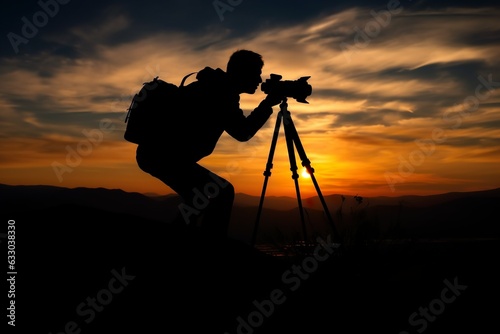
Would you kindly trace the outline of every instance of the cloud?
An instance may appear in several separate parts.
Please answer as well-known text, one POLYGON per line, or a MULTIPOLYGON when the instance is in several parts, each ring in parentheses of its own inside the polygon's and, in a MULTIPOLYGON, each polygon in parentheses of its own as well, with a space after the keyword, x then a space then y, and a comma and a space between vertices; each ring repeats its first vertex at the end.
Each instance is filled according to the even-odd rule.
MULTIPOLYGON (((123 6, 117 11, 110 10, 86 23, 80 23, 66 30, 44 35, 48 49, 20 57, 1 58, 0 71, 3 79, 0 105, 4 111, 0 117, 1 136, 10 140, 3 146, 0 159, 11 166, 37 164, 45 166, 64 155, 65 145, 76 145, 82 138, 82 129, 97 129, 102 119, 112 119, 116 129, 86 162, 100 167, 103 160, 114 164, 133 164, 129 156, 110 152, 114 149, 133 152, 133 146, 122 141, 123 117, 133 95, 143 83, 158 75, 165 80, 179 83, 184 75, 207 66, 224 68, 230 53, 242 47, 262 53, 265 63, 264 80, 272 73, 282 74, 285 80, 294 80, 309 74, 313 90, 308 106, 289 99, 289 108, 300 136, 323 171, 332 163, 339 169, 326 177, 328 183, 341 178, 346 186, 358 182, 365 184, 383 184, 383 171, 397 169, 397 156, 411 153, 416 139, 427 138, 436 126, 448 131, 449 140, 439 148, 456 157, 456 150, 466 147, 482 158, 497 161, 494 155, 500 134, 495 130, 500 103, 494 91, 474 115, 463 119, 459 129, 450 130, 451 124, 443 119, 443 114, 463 102, 466 97, 475 93, 479 75, 492 74, 495 81, 500 81, 498 32, 500 28, 497 18, 500 12, 497 8, 466 8, 419 9, 405 8, 396 15, 363 45, 355 33, 376 22, 370 7, 349 8, 301 21, 277 22, 264 28, 235 32, 210 23, 205 28, 193 32, 171 29, 141 32, 137 18, 123 6), (365 172, 364 181, 355 175, 354 169, 365 172), (380 155, 372 154, 376 146, 380 148, 380 155), (352 46, 347 50, 342 43, 352 46)), ((262 168, 255 159, 250 163, 245 155, 250 148, 255 157, 267 155, 276 112, 252 144, 239 144, 225 134, 213 156, 203 160, 207 166, 225 170, 231 161, 239 161, 246 174, 261 175, 262 168)), ((242 95, 241 106, 247 115, 265 95, 261 91, 254 95, 242 95)), ((435 163, 429 162, 425 170, 428 176, 435 163)), ((286 159, 286 154, 279 153, 279 159, 286 159)), ((436 163, 445 159, 435 155, 436 163)))

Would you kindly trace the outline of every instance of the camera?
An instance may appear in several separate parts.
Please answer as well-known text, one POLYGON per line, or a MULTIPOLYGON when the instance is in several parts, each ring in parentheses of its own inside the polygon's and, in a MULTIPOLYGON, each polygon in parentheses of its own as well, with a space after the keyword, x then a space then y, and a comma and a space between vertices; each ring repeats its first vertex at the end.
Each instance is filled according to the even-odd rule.
POLYGON ((286 97, 290 97, 294 98, 297 102, 308 103, 306 97, 312 94, 312 86, 306 82, 311 76, 306 76, 293 81, 289 80, 281 81, 282 76, 277 74, 271 74, 269 79, 261 84, 261 89, 264 93, 269 94, 286 97))

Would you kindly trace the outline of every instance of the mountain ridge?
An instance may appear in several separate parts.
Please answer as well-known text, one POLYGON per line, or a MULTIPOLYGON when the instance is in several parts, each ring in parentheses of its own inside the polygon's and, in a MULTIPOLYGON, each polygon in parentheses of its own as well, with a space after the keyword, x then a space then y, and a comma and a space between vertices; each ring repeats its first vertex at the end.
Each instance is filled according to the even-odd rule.
MULTIPOLYGON (((345 234, 350 232, 351 237, 388 238, 460 237, 484 237, 489 235, 500 236, 500 229, 494 224, 500 217, 496 207, 500 200, 500 188, 468 192, 453 192, 427 196, 415 195, 407 195, 399 197, 354 197, 337 194, 324 196, 328 209, 338 230, 345 234)), ((77 187, 73 188, 39 185, 10 185, 0 184, 0 197, 6 214, 14 214, 52 208, 69 204, 75 204, 82 210, 88 207, 118 214, 124 214, 164 223, 170 222, 175 216, 181 199, 175 195, 152 197, 136 192, 127 192, 121 189, 77 187)), ((297 199, 292 197, 278 196, 269 196, 264 199, 258 233, 261 239, 266 241, 299 237, 303 231, 297 199)), ((255 225, 260 197, 239 193, 235 197, 231 222, 229 228, 229 234, 240 240, 249 242, 255 225)), ((330 223, 326 216, 320 199, 316 197, 303 198, 304 222, 309 235, 327 235, 332 232, 330 223)))

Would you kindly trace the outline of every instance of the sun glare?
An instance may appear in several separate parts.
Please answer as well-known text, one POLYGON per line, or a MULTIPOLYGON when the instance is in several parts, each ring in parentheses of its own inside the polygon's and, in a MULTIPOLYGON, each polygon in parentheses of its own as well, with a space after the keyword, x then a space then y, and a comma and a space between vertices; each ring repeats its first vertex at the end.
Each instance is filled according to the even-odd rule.
POLYGON ((306 178, 310 178, 310 175, 306 168, 303 168, 301 175, 302 177, 306 178))

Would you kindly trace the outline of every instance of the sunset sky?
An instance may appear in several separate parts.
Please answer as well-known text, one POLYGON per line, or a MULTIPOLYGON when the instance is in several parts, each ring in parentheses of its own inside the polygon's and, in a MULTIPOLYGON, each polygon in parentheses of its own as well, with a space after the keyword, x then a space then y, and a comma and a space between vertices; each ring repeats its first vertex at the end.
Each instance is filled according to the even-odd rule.
MULTIPOLYGON (((135 159, 136 145, 123 140, 126 110, 134 93, 155 76, 179 84, 184 75, 207 66, 224 69, 231 53, 238 49, 249 49, 262 54, 265 63, 262 76, 265 81, 271 73, 281 74, 286 81, 309 75, 313 91, 306 105, 289 99, 290 111, 323 193, 371 196, 394 196, 480 190, 500 187, 500 9, 496 1, 233 1, 132 1, 30 0, 2 6, 0 64, 1 81, 0 100, 0 183, 15 185, 41 184, 68 187, 100 187, 159 194, 172 193, 169 187, 138 169, 135 159)), ((270 119, 252 140, 241 144, 224 133, 213 155, 201 160, 201 164, 231 181, 238 192, 259 196, 278 109, 277 105, 270 119)), ((295 196, 282 128, 268 188, 268 195, 295 196)), ((259 89, 255 95, 241 95, 241 107, 247 115, 266 95, 259 89)), ((304 197, 316 194, 310 180, 301 176, 299 180, 304 197)))

